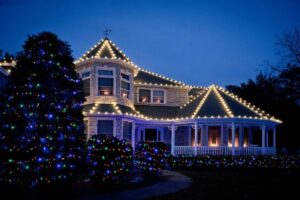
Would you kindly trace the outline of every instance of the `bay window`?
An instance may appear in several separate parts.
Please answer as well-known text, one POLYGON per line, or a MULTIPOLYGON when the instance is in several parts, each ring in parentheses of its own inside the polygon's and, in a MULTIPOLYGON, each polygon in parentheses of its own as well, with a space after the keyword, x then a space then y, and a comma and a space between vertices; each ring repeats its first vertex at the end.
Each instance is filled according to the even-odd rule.
POLYGON ((97 129, 97 134, 99 135, 103 135, 110 138, 111 137, 113 137, 114 125, 114 121, 112 120, 98 120, 97 129))
POLYGON ((126 98, 130 98, 130 75, 129 75, 122 73, 121 74, 121 97, 126 98))
POLYGON ((88 71, 89 72, 85 72, 81 74, 82 81, 83 85, 83 91, 84 97, 89 96, 90 96, 90 72, 88 71))
POLYGON ((98 95, 109 96, 115 95, 114 94, 114 75, 113 70, 104 70, 100 69, 102 70, 98 70, 98 95))

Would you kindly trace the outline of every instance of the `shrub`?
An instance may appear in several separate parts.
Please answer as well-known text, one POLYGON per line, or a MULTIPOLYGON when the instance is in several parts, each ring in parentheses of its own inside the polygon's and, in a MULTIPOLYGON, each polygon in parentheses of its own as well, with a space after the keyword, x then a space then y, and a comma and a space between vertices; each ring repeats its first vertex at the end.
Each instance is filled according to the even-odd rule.
POLYGON ((98 182, 113 182, 119 179, 130 172, 130 168, 132 164, 132 148, 130 144, 123 140, 120 140, 116 138, 106 138, 100 135, 95 135, 90 138, 88 142, 87 159, 87 165, 89 176, 93 181, 98 182))
POLYGON ((166 155, 167 149, 167 148, 165 144, 161 142, 154 142, 148 141, 150 142, 142 142, 138 143, 136 148, 135 155, 136 163, 139 169, 140 169, 147 175, 159 175, 163 172, 160 171, 164 168, 166 161, 167 153, 166 155))
POLYGON ((189 169, 194 170, 201 169, 232 168, 241 168, 246 169, 244 168, 252 169, 257 168, 255 169, 262 168, 300 168, 300 156, 286 155, 281 155, 277 156, 238 156, 234 157, 230 156, 171 156, 168 158, 168 162, 171 168, 175 170, 185 170, 189 169))

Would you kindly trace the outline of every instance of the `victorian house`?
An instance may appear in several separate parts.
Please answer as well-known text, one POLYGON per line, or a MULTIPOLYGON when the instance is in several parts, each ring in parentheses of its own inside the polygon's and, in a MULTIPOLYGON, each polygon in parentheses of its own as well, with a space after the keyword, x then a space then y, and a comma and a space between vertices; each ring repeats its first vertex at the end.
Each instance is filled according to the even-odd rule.
POLYGON ((94 46, 75 62, 76 68, 82 79, 84 87, 84 94, 86 98, 83 111, 86 129, 88 137, 96 134, 100 134, 110 137, 114 136, 129 141, 134 148, 137 142, 150 140, 164 142, 170 147, 170 153, 174 155, 201 155, 205 154, 218 155, 271 155, 276 153, 276 127, 281 121, 269 115, 259 108, 233 94, 221 87, 214 85, 206 87, 192 86, 149 71, 134 64, 107 36, 94 46))

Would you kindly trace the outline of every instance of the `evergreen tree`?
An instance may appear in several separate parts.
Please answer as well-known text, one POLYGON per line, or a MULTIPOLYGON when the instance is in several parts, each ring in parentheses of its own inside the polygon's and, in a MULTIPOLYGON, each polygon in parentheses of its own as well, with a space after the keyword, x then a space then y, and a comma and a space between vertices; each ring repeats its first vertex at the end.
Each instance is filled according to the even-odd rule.
POLYGON ((8 183, 32 187, 54 183, 67 183, 75 180, 81 168, 84 161, 83 154, 83 146, 85 141, 83 119, 81 110, 83 101, 82 84, 78 75, 75 71, 70 48, 68 44, 58 39, 57 35, 47 32, 42 32, 40 34, 29 36, 17 58, 16 68, 12 72, 5 93, 5 97, 1 107, 0 144, 1 156, 1 168, 2 180, 8 183))

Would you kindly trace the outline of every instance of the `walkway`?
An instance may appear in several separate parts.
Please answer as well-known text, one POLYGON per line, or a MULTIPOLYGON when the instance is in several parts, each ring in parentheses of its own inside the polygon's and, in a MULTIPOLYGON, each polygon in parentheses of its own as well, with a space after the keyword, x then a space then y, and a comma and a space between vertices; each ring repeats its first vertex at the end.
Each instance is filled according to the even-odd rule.
POLYGON ((81 199, 90 200, 99 200, 103 199, 116 200, 120 199, 123 200, 139 200, 154 196, 163 195, 176 192, 180 190, 184 189, 188 187, 192 184, 192 180, 188 177, 181 174, 173 171, 169 171, 165 170, 162 176, 162 181, 153 185, 152 185, 145 187, 132 190, 122 191, 112 193, 108 194, 102 194, 96 195, 92 197, 87 197, 81 199))

